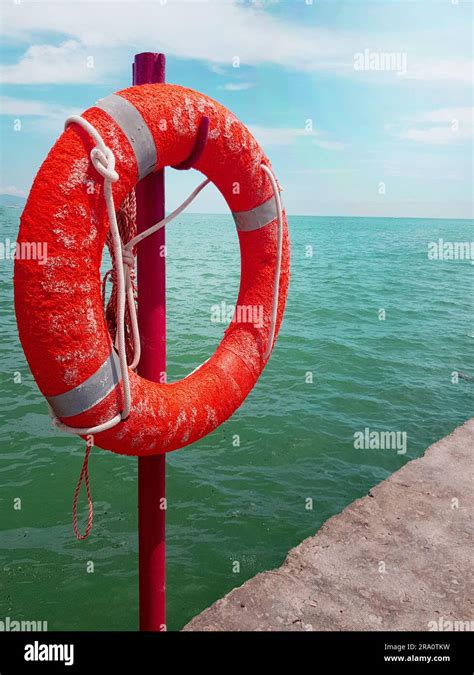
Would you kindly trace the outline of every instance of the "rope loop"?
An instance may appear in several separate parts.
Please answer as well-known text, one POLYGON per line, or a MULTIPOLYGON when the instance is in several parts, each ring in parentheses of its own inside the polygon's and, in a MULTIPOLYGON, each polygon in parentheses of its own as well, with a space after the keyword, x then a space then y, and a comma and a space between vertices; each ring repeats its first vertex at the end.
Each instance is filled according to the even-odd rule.
POLYGON ((93 520, 93 506, 91 498, 89 479, 88 463, 92 445, 88 440, 87 442, 83 463, 79 478, 75 489, 73 501, 73 529, 77 540, 81 541, 86 539, 89 535, 91 531, 93 520), (83 534, 80 533, 77 526, 77 504, 80 491, 83 482, 85 482, 86 495, 88 506, 88 518, 85 530, 83 534))
POLYGON ((98 172, 101 175, 106 179, 113 183, 117 182, 119 179, 119 175, 115 170, 115 157, 111 149, 106 146, 105 148, 105 152, 97 146, 91 150, 90 155, 91 161, 94 167, 98 172))
POLYGON ((127 266, 130 270, 134 268, 135 261, 135 257, 132 251, 132 250, 125 248, 125 246, 122 246, 122 259, 123 265, 127 266))

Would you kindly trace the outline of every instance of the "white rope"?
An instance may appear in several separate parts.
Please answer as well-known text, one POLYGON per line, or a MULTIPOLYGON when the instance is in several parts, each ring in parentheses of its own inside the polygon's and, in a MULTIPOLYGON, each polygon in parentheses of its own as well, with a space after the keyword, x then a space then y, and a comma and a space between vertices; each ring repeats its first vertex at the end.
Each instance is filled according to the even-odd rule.
POLYGON ((159 230, 180 214, 197 196, 201 191, 211 180, 206 179, 194 190, 184 202, 166 217, 154 225, 139 234, 128 242, 124 247, 125 250, 130 251, 145 238, 159 230))
MULTIPOLYGON (((117 331, 115 344, 118 352, 121 377, 123 384, 123 411, 110 420, 92 427, 79 428, 67 426, 57 418, 49 403, 48 408, 54 425, 60 430, 79 435, 95 434, 112 428, 129 417, 131 400, 128 368, 135 369, 140 361, 141 351, 139 330, 130 272, 134 265, 134 257, 132 249, 147 237, 161 229, 180 214, 197 196, 210 181, 206 179, 193 191, 185 201, 170 214, 123 245, 121 240, 116 217, 112 186, 120 178, 115 169, 115 156, 111 149, 107 147, 102 137, 92 124, 80 116, 72 115, 65 120, 65 128, 72 123, 79 124, 97 144, 90 152, 90 159, 95 169, 104 179, 104 197, 106 204, 110 227, 114 260, 116 266, 117 290, 117 331), (125 341, 125 308, 127 303, 129 309, 134 345, 134 356, 131 364, 127 365, 125 341)), ((271 183, 276 203, 278 223, 277 261, 275 271, 270 334, 264 359, 267 359, 272 349, 274 339, 278 306, 279 283, 281 263, 283 225, 281 201, 276 180, 270 169, 266 165, 261 164, 262 169, 268 177, 271 183)))
POLYGON ((266 351, 263 359, 267 359, 271 353, 275 334, 278 308, 280 274, 281 270, 282 245, 283 241, 283 230, 282 207, 277 182, 271 170, 265 165, 261 163, 261 168, 268 177, 271 183, 274 195, 277 211, 278 229, 277 252, 277 259, 275 268, 271 325, 269 338, 266 351))

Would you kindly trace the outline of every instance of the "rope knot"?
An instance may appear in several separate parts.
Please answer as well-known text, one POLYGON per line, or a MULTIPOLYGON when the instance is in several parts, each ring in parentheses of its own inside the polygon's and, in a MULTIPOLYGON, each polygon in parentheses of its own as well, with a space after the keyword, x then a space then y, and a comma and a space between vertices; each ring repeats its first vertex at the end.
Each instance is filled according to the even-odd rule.
POLYGON ((122 258, 123 264, 127 266, 129 270, 133 270, 135 265, 135 257, 132 251, 128 249, 124 246, 122 246, 122 258))
POLYGON ((111 149, 104 145, 104 151, 98 147, 93 148, 90 154, 91 161, 94 167, 103 177, 111 182, 116 182, 119 180, 119 176, 115 169, 115 157, 111 149))

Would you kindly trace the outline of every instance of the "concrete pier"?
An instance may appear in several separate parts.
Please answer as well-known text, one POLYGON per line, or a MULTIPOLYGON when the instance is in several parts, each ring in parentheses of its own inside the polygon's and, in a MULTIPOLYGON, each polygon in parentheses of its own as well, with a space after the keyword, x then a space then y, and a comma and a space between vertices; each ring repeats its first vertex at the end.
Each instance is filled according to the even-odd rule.
POLYGON ((231 592, 194 618, 183 631, 245 631, 456 630, 474 630, 474 608, 472 594, 472 548, 474 417, 428 449, 422 457, 412 461, 370 490, 368 496, 355 501, 341 513, 329 519, 316 533, 291 550, 281 568, 259 574, 231 592))

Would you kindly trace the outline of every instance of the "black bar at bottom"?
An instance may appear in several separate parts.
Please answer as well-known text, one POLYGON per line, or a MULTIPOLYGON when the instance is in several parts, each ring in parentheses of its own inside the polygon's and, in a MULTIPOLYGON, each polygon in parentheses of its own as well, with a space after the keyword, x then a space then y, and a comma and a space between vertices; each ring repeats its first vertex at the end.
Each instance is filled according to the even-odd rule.
POLYGON ((338 672, 347 672, 454 673, 461 675, 473 672, 472 651, 472 632, 355 632, 339 633, 329 632, 215 633, 51 632, 0 632, 0 675, 14 675, 37 672, 52 673, 76 673, 119 672, 142 673, 168 671, 206 669, 224 673, 237 671, 245 675, 263 661, 266 673, 273 664, 281 670, 297 672, 308 671, 309 675, 338 672))

